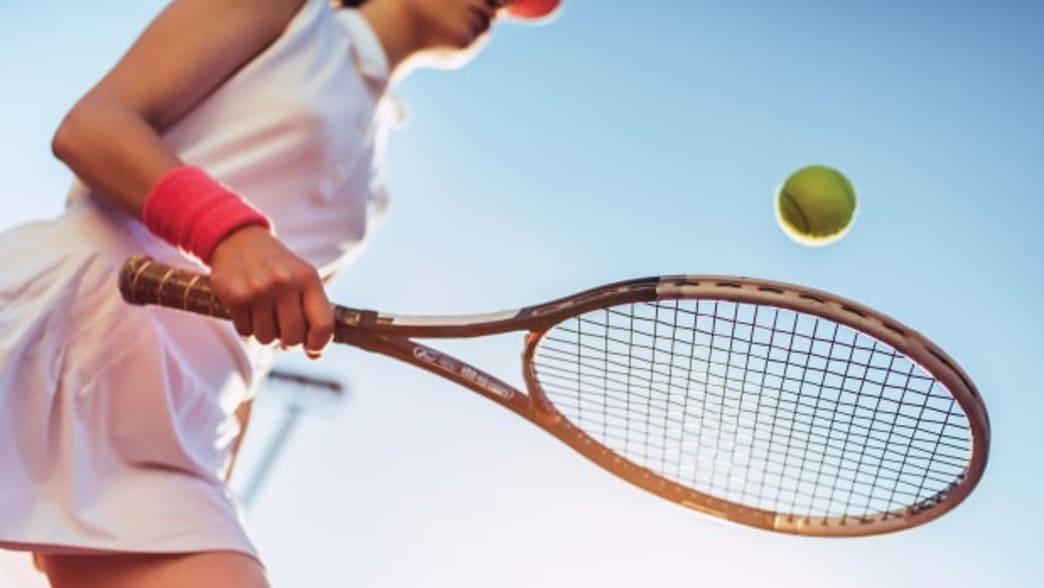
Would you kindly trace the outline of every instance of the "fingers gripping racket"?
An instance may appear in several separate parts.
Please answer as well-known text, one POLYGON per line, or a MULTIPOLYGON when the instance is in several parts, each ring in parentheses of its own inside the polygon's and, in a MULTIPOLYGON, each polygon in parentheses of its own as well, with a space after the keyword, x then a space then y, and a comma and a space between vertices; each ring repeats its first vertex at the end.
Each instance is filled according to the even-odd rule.
MULTIPOLYGON (((410 317, 336 306, 335 341, 399 359, 464 386, 528 419, 595 463, 624 480, 671 501, 717 517, 759 528, 801 535, 856 536, 898 531, 935 519, 961 502, 975 487, 985 468, 989 442, 988 413, 974 385, 954 361, 920 334, 868 308, 825 293, 791 285, 744 278, 693 276, 667 276, 614 283, 544 304, 501 313, 453 317, 410 317), (526 332, 522 360, 525 393, 490 374, 412 339, 479 337, 513 331, 526 332)), ((121 271, 120 286, 125 300, 137 304, 157 304, 227 319, 206 276, 172 268, 146 258, 131 258, 121 271)))

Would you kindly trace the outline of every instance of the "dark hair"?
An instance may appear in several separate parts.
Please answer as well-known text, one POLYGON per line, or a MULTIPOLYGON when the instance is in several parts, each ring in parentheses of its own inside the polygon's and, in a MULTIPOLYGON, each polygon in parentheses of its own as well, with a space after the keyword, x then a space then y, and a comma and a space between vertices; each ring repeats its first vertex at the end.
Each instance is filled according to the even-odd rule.
POLYGON ((357 8, 363 4, 368 0, 338 0, 337 3, 339 8, 357 8))

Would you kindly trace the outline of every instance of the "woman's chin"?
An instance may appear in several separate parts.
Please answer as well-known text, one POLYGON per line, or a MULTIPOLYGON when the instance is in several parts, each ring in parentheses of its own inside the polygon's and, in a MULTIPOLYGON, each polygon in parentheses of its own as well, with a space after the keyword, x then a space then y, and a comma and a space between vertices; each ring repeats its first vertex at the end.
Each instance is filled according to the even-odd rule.
POLYGON ((490 36, 488 32, 474 39, 469 45, 463 48, 437 48, 428 50, 416 55, 414 60, 416 66, 442 70, 457 70, 469 64, 487 44, 490 36))

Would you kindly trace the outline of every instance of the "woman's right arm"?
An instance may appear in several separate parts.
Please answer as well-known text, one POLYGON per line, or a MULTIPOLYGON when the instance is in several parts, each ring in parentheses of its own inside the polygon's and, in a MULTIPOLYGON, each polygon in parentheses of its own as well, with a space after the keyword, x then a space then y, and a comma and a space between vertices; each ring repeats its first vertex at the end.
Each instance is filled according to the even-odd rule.
MULTIPOLYGON (((114 68, 73 107, 54 136, 53 150, 97 196, 140 220, 144 203, 153 185, 183 163, 162 141, 160 134, 276 39, 303 4, 303 0, 175 0, 150 24, 114 68)), ((332 312, 315 269, 292 253, 264 229, 250 225, 231 233, 216 246, 211 257, 212 278, 216 293, 229 308, 238 331, 266 343, 279 338, 285 345, 305 344, 307 350, 318 352, 329 342, 333 326, 332 312)))

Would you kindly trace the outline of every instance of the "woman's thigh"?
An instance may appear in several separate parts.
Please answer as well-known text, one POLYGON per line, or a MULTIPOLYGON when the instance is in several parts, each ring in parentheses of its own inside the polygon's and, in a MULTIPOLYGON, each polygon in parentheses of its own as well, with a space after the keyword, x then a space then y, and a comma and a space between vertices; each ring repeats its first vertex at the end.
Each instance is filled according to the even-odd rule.
POLYGON ((263 567, 257 560, 243 553, 228 551, 214 551, 185 554, 124 554, 102 555, 45 555, 40 558, 42 566, 54 588, 182 588, 188 586, 195 588, 269 588, 263 567))

